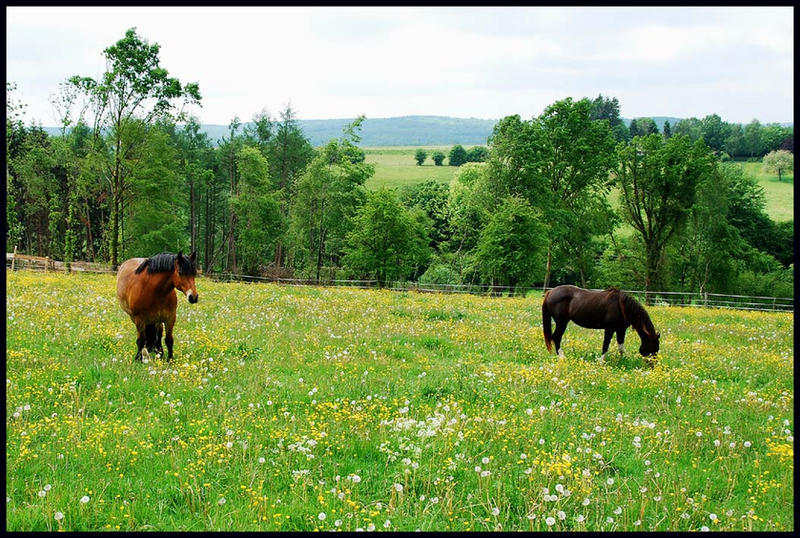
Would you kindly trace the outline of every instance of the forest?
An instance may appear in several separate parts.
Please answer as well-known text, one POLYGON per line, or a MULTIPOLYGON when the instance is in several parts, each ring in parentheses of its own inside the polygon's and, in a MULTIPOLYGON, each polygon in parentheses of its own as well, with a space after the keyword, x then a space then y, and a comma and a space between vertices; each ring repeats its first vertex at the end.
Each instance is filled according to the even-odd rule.
POLYGON ((196 251, 202 272, 316 279, 369 278, 384 284, 398 280, 438 283, 475 283, 523 287, 571 283, 585 287, 617 286, 636 289, 793 296, 793 221, 775 222, 766 214, 763 189, 734 160, 778 159, 784 171, 792 169, 793 126, 727 123, 715 115, 658 125, 651 118, 637 118, 625 125, 617 98, 559 99, 531 120, 513 114, 497 121, 488 139, 486 161, 461 163, 452 183, 428 181, 396 189, 368 190, 364 184, 375 172, 360 146, 363 115, 343 127, 340 135, 315 148, 289 105, 274 117, 263 109, 247 124, 233 117, 224 136, 215 141, 202 131, 199 117, 185 113, 185 107, 202 104, 201 84, 179 82, 160 64, 159 49, 130 29, 122 39, 103 51, 108 69, 97 80, 79 74, 64 81, 51 97, 61 121, 60 134, 50 135, 39 125, 25 124, 25 104, 18 99, 14 83, 7 83, 7 180, 6 249, 66 261, 98 261, 117 267, 124 259, 166 251, 196 251))

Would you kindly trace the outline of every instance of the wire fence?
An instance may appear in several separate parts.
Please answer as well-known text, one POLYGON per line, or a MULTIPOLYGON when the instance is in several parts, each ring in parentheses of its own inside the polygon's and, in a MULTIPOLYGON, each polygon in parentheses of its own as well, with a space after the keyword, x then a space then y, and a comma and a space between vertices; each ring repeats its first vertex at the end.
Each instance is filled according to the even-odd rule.
MULTIPOLYGON (((553 288, 510 286, 500 286, 476 284, 438 284, 407 281, 391 281, 382 286, 378 280, 316 279, 283 278, 245 275, 229 273, 215 273, 204 276, 216 281, 225 282, 239 281, 244 282, 260 282, 294 286, 341 287, 364 289, 384 289, 403 292, 469 294, 493 297, 510 297, 525 296, 532 292, 543 292, 553 288)), ((679 292, 632 290, 621 290, 645 304, 660 306, 698 307, 745 310, 794 312, 794 299, 790 297, 753 296, 692 292, 679 292)), ((66 272, 66 263, 48 258, 7 253, 6 262, 7 270, 21 270, 66 272)), ((85 262, 73 262, 70 269, 75 272, 115 273, 109 265, 85 262)))

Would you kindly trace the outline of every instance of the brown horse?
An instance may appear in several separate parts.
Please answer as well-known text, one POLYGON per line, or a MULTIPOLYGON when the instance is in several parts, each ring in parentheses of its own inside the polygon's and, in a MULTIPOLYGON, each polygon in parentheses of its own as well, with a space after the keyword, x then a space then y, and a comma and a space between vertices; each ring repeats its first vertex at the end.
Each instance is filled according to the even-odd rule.
POLYGON ((163 328, 166 323, 166 334, 165 339, 168 349, 168 360, 173 358, 173 329, 176 319, 177 298, 175 288, 186 295, 190 303, 198 303, 198 294, 195 286, 196 266, 196 251, 187 258, 180 252, 176 254, 165 252, 146 258, 133 258, 126 261, 120 266, 117 276, 117 296, 123 310, 129 315, 137 330, 137 352, 134 359, 142 361, 142 350, 145 345, 148 352, 164 353, 161 342, 163 328))
POLYGON ((642 356, 649 356, 658 352, 660 333, 656 331, 646 311, 636 300, 615 288, 609 288, 604 291, 594 291, 582 289, 571 285, 562 285, 549 290, 544 296, 542 307, 542 318, 544 337, 548 351, 552 351, 551 340, 555 343, 556 351, 562 357, 561 339, 570 320, 583 327, 593 329, 605 329, 605 333, 602 351, 602 359, 606 354, 612 337, 616 331, 619 351, 622 354, 625 334, 628 327, 632 326, 640 336, 642 342, 639 351, 642 356), (551 317, 556 321, 556 331, 551 335, 551 317))

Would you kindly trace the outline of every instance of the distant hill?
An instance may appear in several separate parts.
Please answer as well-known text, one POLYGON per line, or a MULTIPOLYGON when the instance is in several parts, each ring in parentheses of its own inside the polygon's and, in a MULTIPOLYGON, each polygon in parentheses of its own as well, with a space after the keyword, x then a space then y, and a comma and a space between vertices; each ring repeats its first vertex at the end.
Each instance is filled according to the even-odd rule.
MULTIPOLYGON (((486 145, 497 119, 458 118, 441 116, 404 116, 391 118, 366 118, 362 125, 360 145, 364 147, 396 146, 475 145, 486 145)), ((323 145, 331 139, 341 137, 343 128, 354 119, 352 118, 320 120, 298 120, 298 124, 314 147, 323 145)), ((204 124, 200 127, 215 144, 228 134, 228 125, 204 124)), ((681 119, 673 117, 652 116, 659 129, 663 130, 664 121, 669 120, 673 127, 681 119)), ((54 127, 43 127, 50 135, 58 135, 61 129, 54 127)), ((622 118, 626 125, 630 124, 630 119, 622 118)), ((792 123, 781 123, 786 126, 792 123)))
MULTIPOLYGON (((360 132, 362 146, 418 146, 462 144, 469 145, 485 145, 496 121, 472 118, 457 118, 438 116, 405 116, 392 118, 366 118, 360 132)), ((345 126, 354 120, 352 118, 320 120, 298 120, 299 125, 314 147, 323 145, 331 139, 341 137, 345 126)), ((202 126, 202 130, 207 133, 212 140, 217 141, 228 134, 228 126, 207 124, 202 126)))

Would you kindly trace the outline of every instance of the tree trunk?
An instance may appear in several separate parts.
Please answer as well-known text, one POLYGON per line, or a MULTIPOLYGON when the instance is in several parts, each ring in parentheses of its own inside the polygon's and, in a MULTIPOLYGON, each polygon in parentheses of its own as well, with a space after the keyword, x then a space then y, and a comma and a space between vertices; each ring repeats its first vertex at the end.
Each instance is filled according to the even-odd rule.
POLYGON ((552 242, 548 246, 546 265, 546 269, 544 278, 543 289, 548 289, 550 282, 550 278, 552 258, 552 242))
POLYGON ((194 181, 190 179, 190 246, 190 253, 195 252, 197 240, 196 217, 195 197, 194 190, 194 181))
POLYGON ((112 199, 111 232, 110 253, 112 270, 116 270, 118 265, 118 245, 119 219, 121 207, 121 197, 120 164, 121 140, 119 130, 120 126, 118 121, 117 128, 115 155, 115 162, 112 179, 112 199))

